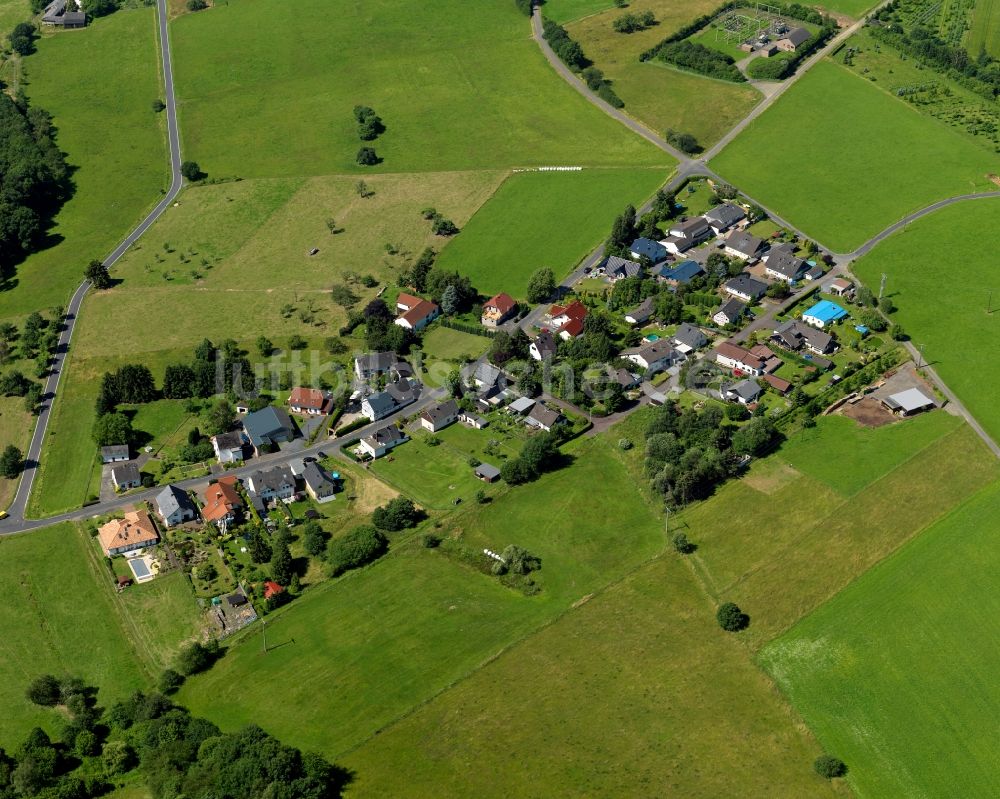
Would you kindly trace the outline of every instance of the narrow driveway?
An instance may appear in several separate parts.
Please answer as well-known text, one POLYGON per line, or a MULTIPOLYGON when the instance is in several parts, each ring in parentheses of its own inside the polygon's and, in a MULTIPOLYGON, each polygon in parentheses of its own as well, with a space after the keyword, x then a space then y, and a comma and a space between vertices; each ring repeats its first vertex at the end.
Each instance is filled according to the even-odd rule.
MULTIPOLYGON (((25 466, 14 498, 8 510, 9 517, 0 530, 22 522, 35 480, 52 409, 65 365, 72 336, 83 300, 91 284, 85 280, 74 293, 67 308, 56 352, 52 359, 51 370, 45 384, 41 408, 25 458, 25 466)), ((170 157, 171 184, 163 198, 141 222, 103 262, 110 268, 154 222, 158 219, 174 200, 182 187, 183 179, 180 170, 180 150, 170 48, 168 35, 166 0, 157 0, 157 7, 162 66, 164 79, 168 142, 170 157)))

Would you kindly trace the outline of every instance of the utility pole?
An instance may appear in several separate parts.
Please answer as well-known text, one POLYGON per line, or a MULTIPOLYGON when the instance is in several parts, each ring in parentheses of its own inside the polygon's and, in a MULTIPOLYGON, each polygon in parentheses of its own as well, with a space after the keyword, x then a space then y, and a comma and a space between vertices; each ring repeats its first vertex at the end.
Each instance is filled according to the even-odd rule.
POLYGON ((881 277, 880 288, 878 296, 878 300, 881 301, 884 294, 887 281, 887 274, 882 272, 881 277))
POLYGON ((262 626, 263 646, 263 651, 265 655, 267 653, 266 634, 266 621, 264 617, 261 617, 262 626))
POLYGON ((988 300, 986 310, 986 314, 992 314, 992 290, 990 290, 988 296, 988 300))
POLYGON ((923 367, 923 358, 924 344, 920 344, 918 350, 918 362, 917 367, 918 369, 923 367))

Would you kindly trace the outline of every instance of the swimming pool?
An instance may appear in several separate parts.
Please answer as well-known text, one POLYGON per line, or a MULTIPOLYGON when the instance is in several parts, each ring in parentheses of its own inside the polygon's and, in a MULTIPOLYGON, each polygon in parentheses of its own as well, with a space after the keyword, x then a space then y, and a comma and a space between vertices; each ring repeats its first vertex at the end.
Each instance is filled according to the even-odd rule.
POLYGON ((143 558, 130 558, 129 563, 130 567, 137 580, 141 580, 150 577, 151 573, 143 558))
POLYGON ((654 342, 658 341, 660 337, 656 334, 647 334, 649 335, 645 336, 645 340, 649 342, 654 342))

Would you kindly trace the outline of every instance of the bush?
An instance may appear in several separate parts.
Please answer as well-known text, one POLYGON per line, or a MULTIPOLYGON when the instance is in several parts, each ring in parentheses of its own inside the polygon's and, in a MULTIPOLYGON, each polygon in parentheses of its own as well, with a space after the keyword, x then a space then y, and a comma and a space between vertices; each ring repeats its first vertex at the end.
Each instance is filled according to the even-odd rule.
POLYGON ((206 9, 208 6, 207 0, 187 0, 186 7, 188 11, 197 11, 206 9))
POLYGON ((390 531, 397 531, 415 526, 419 520, 421 515, 412 501, 404 497, 397 497, 389 502, 384 506, 377 507, 372 514, 372 522, 379 529, 390 531))
POLYGON ((678 533, 673 536, 672 543, 676 551, 681 554, 689 554, 695 551, 696 548, 694 544, 690 542, 685 533, 678 533))
POLYGON ((827 779, 832 779, 845 776, 848 770, 846 764, 839 759, 829 755, 823 755, 814 760, 814 770, 821 776, 827 779))
POLYGON ((30 683, 26 690, 26 696, 28 700, 35 704, 45 706, 53 706, 59 703, 61 696, 61 691, 59 682, 53 675, 45 674, 38 677, 30 683))
POLYGON ((427 533, 422 536, 422 543, 425 548, 436 548, 440 545, 442 540, 440 536, 432 533, 427 533))
POLYGON ((134 750, 126 743, 122 741, 111 741, 104 748, 102 757, 105 773, 109 776, 115 776, 123 774, 134 768, 138 763, 138 759, 134 750))
POLYGON ((163 671, 158 682, 158 690, 165 695, 169 695, 174 693, 180 688, 184 681, 184 676, 175 670, 168 668, 163 671))
POLYGON ((665 133, 664 139, 670 144, 685 153, 690 155, 700 152, 701 148, 695 137, 691 134, 668 129, 665 133))
POLYGON ((356 158, 357 164, 364 166, 373 166, 378 164, 380 160, 376 153, 375 149, 371 147, 363 147, 359 149, 356 158))
POLYGON ((788 59, 775 56, 768 58, 758 57, 751 61, 747 69, 749 76, 755 79, 766 80, 780 80, 786 77, 790 67, 790 63, 788 59))
POLYGON ((205 177, 196 161, 185 161, 181 166, 180 170, 184 178, 193 182, 198 181, 205 177))
POLYGON ((727 602, 721 605, 717 611, 717 620, 721 628, 729 632, 736 632, 745 629, 749 623, 749 618, 735 603, 727 602))
POLYGON ((666 62, 710 77, 733 82, 745 82, 746 79, 736 66, 733 58, 725 54, 690 40, 683 40, 668 44, 660 50, 659 58, 666 62))
POLYGON ((186 677, 206 670, 211 667, 219 656, 220 650, 217 642, 213 640, 206 645, 196 641, 183 647, 177 657, 177 670, 186 677))
POLYGON ((387 551, 388 542, 384 534, 372 525, 358 526, 342 538, 332 541, 328 549, 327 557, 331 576, 336 577, 351 569, 358 568, 377 559, 387 551))

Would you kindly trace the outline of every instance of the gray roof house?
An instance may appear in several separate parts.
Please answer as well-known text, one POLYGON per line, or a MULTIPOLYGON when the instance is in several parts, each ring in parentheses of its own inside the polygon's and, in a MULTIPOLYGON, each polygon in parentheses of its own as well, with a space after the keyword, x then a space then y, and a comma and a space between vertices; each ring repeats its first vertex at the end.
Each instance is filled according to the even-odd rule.
POLYGON ((395 352, 391 351, 368 353, 355 358, 355 373, 358 379, 365 380, 378 375, 387 374, 395 369, 400 360, 395 352))
POLYGON ((388 385, 384 391, 373 394, 365 398, 362 403, 362 414, 372 421, 377 421, 414 402, 420 397, 420 385, 404 377, 399 381, 388 385))
POLYGON ((613 282, 625 278, 638 276, 642 274, 643 268, 639 263, 616 256, 609 256, 605 264, 603 269, 605 276, 613 282))
POLYGON ((699 216, 690 218, 681 222, 673 223, 669 229, 670 236, 677 238, 696 242, 707 239, 711 234, 711 228, 705 218, 699 216))
POLYGON ((633 363, 648 371, 657 371, 671 367, 676 362, 684 358, 666 338, 650 342, 645 341, 638 346, 621 350, 620 357, 633 363))
POLYGON ((302 477, 307 493, 315 500, 322 502, 333 497, 336 490, 336 484, 330 476, 314 461, 308 461, 305 466, 302 477))
POLYGON ((211 441, 216 457, 220 463, 238 462, 244 459, 243 448, 247 440, 243 432, 237 431, 231 431, 212 436, 211 441))
POLYGON ((715 323, 722 326, 734 323, 741 318, 746 311, 746 304, 736 299, 728 299, 722 305, 714 314, 712 318, 715 323))
POLYGON ((723 287, 726 292, 736 297, 745 301, 757 300, 765 294, 768 285, 745 272, 725 282, 723 287))
POLYGON ((101 447, 101 455, 103 463, 111 463, 129 460, 129 445, 111 445, 101 447))
POLYGON ((775 330, 772 339, 784 348, 791 350, 807 349, 814 353, 822 355, 837 349, 833 336, 797 320, 790 320, 778 326, 775 330))
POLYGON ((508 405, 508 411, 515 414, 522 415, 528 412, 536 404, 535 400, 528 397, 521 397, 516 399, 508 405))
POLYGON ((683 353, 687 353, 699 349, 708 343, 708 339, 700 329, 686 322, 679 325, 671 339, 672 343, 683 353))
POLYGON ((560 412, 550 409, 542 403, 536 403, 525 418, 525 422, 530 425, 546 431, 550 431, 552 427, 559 423, 563 418, 560 412))
POLYGON ((475 369, 465 369, 465 379, 473 381, 477 388, 489 390, 496 386, 503 376, 503 370, 486 361, 483 361, 476 364, 475 369))
POLYGON ((482 463, 474 469, 477 477, 485 482, 491 483, 494 482, 500 478, 500 470, 490 464, 482 463))
POLYGON ((641 325, 646 323, 653 317, 654 311, 654 297, 647 297, 640 305, 626 313, 624 317, 625 321, 634 325, 641 325))
POLYGON ((284 409, 267 406, 259 410, 248 414, 243 418, 243 428, 256 454, 275 448, 278 443, 292 440, 296 433, 296 428, 288 414, 284 409))
POLYGON ((725 203, 711 210, 704 214, 704 219, 718 236, 745 218, 746 214, 742 208, 732 203, 725 203))
POLYGON ((735 384, 729 386, 724 389, 724 396, 728 399, 737 401, 744 405, 753 403, 758 399, 763 390, 756 380, 750 379, 744 379, 735 384))
POLYGON ((247 480, 249 491, 264 500, 277 499, 286 499, 292 497, 295 492, 295 476, 287 465, 280 464, 267 469, 257 470, 250 475, 247 480))
POLYGON ((735 230, 728 235, 725 241, 725 253, 746 261, 754 260, 760 256, 763 248, 763 240, 743 230, 735 230))
POLYGON ((641 237, 633 241, 629 248, 631 255, 635 258, 640 258, 645 257, 650 259, 654 264, 666 259, 667 255, 667 249, 660 243, 645 237, 641 237))
POLYGON ((196 507, 186 492, 174 485, 168 485, 154 498, 158 513, 166 527, 172 527, 197 518, 197 511, 196 507))
POLYGON ((375 431, 360 441, 360 450, 374 459, 384 455, 396 446, 410 440, 396 425, 388 425, 375 431))
POLYGON ((812 36, 809 30, 803 27, 796 27, 787 32, 783 37, 776 42, 778 48, 782 50, 793 51, 809 40, 812 36))
POLYGON ((791 281, 797 279, 806 266, 805 261, 795 256, 793 247, 789 245, 781 245, 772 249, 764 256, 765 270, 769 276, 791 281))
POLYGON ((543 361, 552 358, 556 354, 557 346, 554 336, 548 330, 542 330, 529 346, 529 354, 534 360, 543 361))
POLYGON ((436 432, 457 421, 459 414, 459 409, 455 399, 450 399, 442 403, 427 408, 420 416, 421 425, 426 429, 432 432, 436 432))
POLYGON ((113 467, 111 471, 111 478, 114 485, 117 490, 125 490, 138 487, 141 483, 141 478, 139 470, 136 464, 132 462, 125 462, 113 467))

